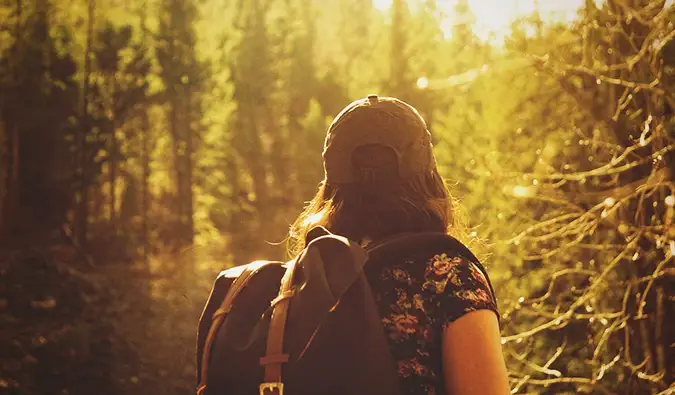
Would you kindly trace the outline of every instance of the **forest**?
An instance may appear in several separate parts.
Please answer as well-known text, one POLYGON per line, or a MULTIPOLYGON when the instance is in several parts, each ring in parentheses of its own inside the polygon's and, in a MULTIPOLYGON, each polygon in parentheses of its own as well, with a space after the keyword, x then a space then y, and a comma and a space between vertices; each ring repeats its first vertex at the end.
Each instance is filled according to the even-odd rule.
POLYGON ((580 0, 572 19, 548 18, 538 5, 510 20, 502 34, 477 35, 482 7, 503 7, 461 0, 0 0, 0 393, 16 395, 69 394, 194 394, 196 360, 194 352, 197 320, 217 272, 258 259, 285 259, 287 231, 323 177, 321 149, 328 124, 347 103, 371 93, 401 98, 418 108, 429 125, 439 166, 449 184, 463 224, 454 233, 482 258, 494 283, 501 313, 502 339, 512 394, 675 394, 675 258, 675 4, 665 0, 580 0))

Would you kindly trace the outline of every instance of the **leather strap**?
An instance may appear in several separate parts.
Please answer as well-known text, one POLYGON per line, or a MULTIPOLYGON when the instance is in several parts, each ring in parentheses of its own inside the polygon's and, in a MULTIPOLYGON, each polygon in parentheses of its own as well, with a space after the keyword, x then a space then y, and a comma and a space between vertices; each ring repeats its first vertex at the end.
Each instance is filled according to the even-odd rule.
POLYGON ((287 318, 289 309, 290 299, 293 293, 292 288, 297 259, 288 264, 288 267, 281 281, 279 292, 279 296, 272 301, 273 308, 268 331, 266 350, 266 354, 260 358, 260 364, 264 369, 264 378, 263 382, 260 386, 260 395, 283 395, 282 368, 283 363, 288 362, 289 356, 283 353, 283 343, 287 318))
POLYGON ((273 262, 263 262, 256 266, 247 266, 240 275, 236 277, 225 296, 221 305, 215 312, 212 317, 212 321, 206 338, 202 355, 200 383, 195 394, 202 395, 205 393, 208 374, 208 368, 211 349, 217 333, 227 315, 231 310, 235 299, 255 273, 265 266, 273 262))

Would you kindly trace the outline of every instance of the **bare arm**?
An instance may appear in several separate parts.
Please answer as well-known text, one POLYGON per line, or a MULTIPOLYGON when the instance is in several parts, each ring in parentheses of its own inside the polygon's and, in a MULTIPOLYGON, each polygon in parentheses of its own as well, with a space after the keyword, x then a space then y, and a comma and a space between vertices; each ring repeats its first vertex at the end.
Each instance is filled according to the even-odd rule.
POLYGON ((477 310, 464 315, 448 325, 444 331, 442 343, 443 368, 447 394, 455 395, 506 395, 510 392, 507 373, 502 352, 498 321, 494 312, 489 310, 477 310))

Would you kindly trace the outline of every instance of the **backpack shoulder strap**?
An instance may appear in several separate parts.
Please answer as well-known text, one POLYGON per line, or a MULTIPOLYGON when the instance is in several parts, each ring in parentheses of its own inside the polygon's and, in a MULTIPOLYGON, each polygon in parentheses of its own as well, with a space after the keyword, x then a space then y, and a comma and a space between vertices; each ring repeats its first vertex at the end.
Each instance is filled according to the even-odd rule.
POLYGON ((259 360, 264 369, 264 378, 260 386, 260 395, 283 395, 282 366, 289 361, 289 352, 294 355, 295 350, 292 345, 284 352, 284 337, 288 321, 295 339, 303 339, 308 336, 302 355, 311 342, 324 317, 336 304, 342 296, 358 278, 366 258, 366 254, 359 246, 343 237, 332 234, 324 228, 318 227, 313 229, 307 237, 308 245, 296 258, 287 264, 287 269, 282 279, 278 295, 271 303, 273 308, 269 326, 265 355, 259 360), (295 275, 300 270, 302 275, 300 283, 295 282, 295 275))
POLYGON ((275 263, 270 261, 257 261, 250 264, 235 268, 229 270, 221 273, 221 276, 230 277, 236 277, 227 292, 220 306, 210 318, 211 322, 206 338, 200 363, 200 382, 197 388, 197 395, 202 395, 205 393, 208 374, 208 366, 210 358, 211 349, 216 335, 227 315, 231 311, 234 301, 241 291, 246 285, 255 273, 265 266, 275 263))
POLYGON ((260 395, 265 395, 268 390, 271 395, 283 395, 282 365, 289 361, 289 356, 283 349, 285 332, 289 308, 290 299, 293 295, 293 280, 296 268, 297 259, 288 263, 286 271, 281 280, 278 297, 271 301, 272 311, 268 331, 265 355, 260 358, 260 364, 264 370, 264 377, 262 382, 259 387, 260 395))

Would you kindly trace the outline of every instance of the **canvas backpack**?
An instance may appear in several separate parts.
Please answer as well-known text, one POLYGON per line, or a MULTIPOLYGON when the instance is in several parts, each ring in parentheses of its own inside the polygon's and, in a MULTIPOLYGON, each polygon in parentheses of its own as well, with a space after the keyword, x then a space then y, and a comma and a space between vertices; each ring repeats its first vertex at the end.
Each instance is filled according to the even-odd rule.
POLYGON ((198 339, 198 395, 308 395, 312 394, 395 395, 400 393, 396 370, 383 329, 378 309, 365 273, 376 269, 380 265, 399 259, 402 253, 413 250, 451 249, 477 265, 487 275, 474 255, 454 238, 438 233, 419 233, 398 236, 367 249, 343 237, 332 234, 318 226, 309 233, 307 247, 294 259, 288 262, 259 261, 222 272, 217 279, 200 322, 200 333, 206 334, 198 339))

